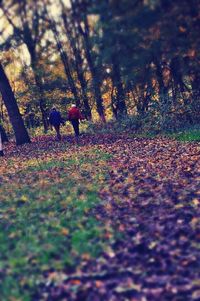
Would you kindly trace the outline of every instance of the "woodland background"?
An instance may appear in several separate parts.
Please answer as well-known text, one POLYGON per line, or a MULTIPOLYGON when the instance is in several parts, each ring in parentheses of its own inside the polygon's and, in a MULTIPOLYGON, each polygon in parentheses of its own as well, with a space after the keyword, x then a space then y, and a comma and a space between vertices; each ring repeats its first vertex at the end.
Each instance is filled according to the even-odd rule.
POLYGON ((0 82, 0 89, 2 96, 0 102, 0 116, 1 130, 7 132, 11 136, 13 131, 18 145, 30 141, 27 129, 39 131, 42 126, 46 133, 48 129, 48 117, 51 107, 56 105, 66 120, 66 111, 70 104, 76 102, 90 125, 92 120, 106 122, 115 120, 133 130, 142 130, 155 133, 166 132, 172 132, 185 128, 198 126, 200 109, 200 67, 199 63, 200 31, 200 0, 194 0, 137 0, 133 1, 125 0, 121 1, 113 0, 90 1, 84 0, 38 0, 34 1, 28 0, 1 1, 0 12, 0 47, 1 51, 0 82))

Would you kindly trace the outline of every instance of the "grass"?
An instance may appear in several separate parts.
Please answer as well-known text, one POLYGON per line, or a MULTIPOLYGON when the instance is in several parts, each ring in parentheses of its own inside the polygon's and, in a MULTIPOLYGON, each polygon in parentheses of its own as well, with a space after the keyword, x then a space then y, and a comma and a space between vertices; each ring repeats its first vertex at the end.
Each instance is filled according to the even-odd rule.
POLYGON ((152 139, 158 137, 166 137, 176 139, 176 140, 185 142, 200 141, 200 130, 198 124, 193 128, 183 129, 178 132, 171 133, 169 129, 168 131, 163 131, 154 125, 155 128, 148 124, 142 124, 142 120, 137 119, 137 117, 133 116, 129 116, 120 122, 112 120, 104 125, 100 124, 90 124, 88 128, 88 132, 94 133, 107 134, 121 134, 126 133, 132 138, 138 137, 139 138, 148 138, 152 139))
POLYGON ((199 142, 200 140, 200 130, 198 129, 187 129, 189 130, 184 130, 179 132, 173 133, 170 134, 166 133, 155 134, 150 132, 148 133, 138 134, 134 134, 130 135, 131 137, 148 138, 152 139, 160 136, 164 136, 164 137, 176 139, 177 141, 188 142, 199 142))
POLYGON ((188 130, 187 130, 180 132, 172 134, 171 137, 172 137, 179 141, 188 142, 192 142, 194 141, 199 142, 200 140, 200 129, 190 129, 188 130))
MULTIPOLYGON (((95 216, 89 215, 90 210, 96 206, 100 201, 97 194, 99 182, 99 179, 103 179, 106 174, 106 162, 110 157, 100 151, 96 150, 92 152, 83 153, 79 158, 75 155, 68 159, 57 160, 49 158, 46 162, 38 161, 29 166, 30 160, 24 163, 24 167, 16 174, 12 174, 10 181, 5 181, 0 187, 0 193, 2 197, 0 205, 0 283, 1 301, 11 301, 15 300, 26 301, 30 301, 36 290, 38 285, 46 281, 44 275, 50 271, 70 271, 75 269, 82 259, 82 256, 89 257, 97 257, 105 244, 104 233, 104 229, 95 216), (94 165, 95 160, 98 164, 94 165)), ((13 165, 15 161, 9 160, 9 166, 13 165)))

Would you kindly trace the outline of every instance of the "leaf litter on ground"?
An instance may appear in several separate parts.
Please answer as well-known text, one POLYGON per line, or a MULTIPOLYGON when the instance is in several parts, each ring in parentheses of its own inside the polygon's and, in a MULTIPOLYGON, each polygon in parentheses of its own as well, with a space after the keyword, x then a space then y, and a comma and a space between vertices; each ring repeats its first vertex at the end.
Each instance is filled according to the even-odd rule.
POLYGON ((110 134, 95 136, 83 135, 80 146, 73 145, 69 137, 61 143, 52 141, 52 137, 39 137, 31 144, 16 148, 10 144, 6 147, 7 153, 1 164, 0 189, 2 198, 0 210, 1 220, 1 231, 9 236, 1 235, 0 282, 6 299, 10 292, 21 300, 104 300, 161 301, 199 300, 200 282, 200 176, 199 143, 180 143, 174 140, 159 138, 153 139, 131 138, 127 135, 115 136, 110 134), (17 281, 12 281, 14 277, 18 277, 17 281), (26 214, 29 220, 24 220, 26 214))

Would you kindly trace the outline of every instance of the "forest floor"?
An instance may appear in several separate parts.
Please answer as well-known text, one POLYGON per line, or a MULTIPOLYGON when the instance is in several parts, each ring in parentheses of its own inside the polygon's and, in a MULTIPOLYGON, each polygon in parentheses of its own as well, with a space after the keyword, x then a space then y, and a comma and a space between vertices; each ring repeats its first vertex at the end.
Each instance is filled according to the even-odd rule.
POLYGON ((56 142, 52 136, 35 137, 32 144, 16 147, 11 142, 5 145, 5 156, 1 158, 0 171, 0 285, 1 301, 119 301, 123 300, 138 301, 179 301, 200 300, 200 143, 183 143, 172 139, 156 138, 152 139, 131 137, 127 134, 116 136, 110 134, 93 136, 84 134, 81 138, 80 145, 76 145, 72 137, 65 137, 62 142, 56 142))

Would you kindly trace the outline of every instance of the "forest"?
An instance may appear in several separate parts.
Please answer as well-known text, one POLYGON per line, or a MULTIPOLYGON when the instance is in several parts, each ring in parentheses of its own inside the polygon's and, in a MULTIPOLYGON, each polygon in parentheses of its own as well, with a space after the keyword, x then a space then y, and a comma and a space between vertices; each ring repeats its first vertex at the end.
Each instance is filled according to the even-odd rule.
POLYGON ((131 116, 133 129, 146 128, 157 133, 164 131, 176 131, 186 127, 199 125, 200 100, 199 33, 200 24, 199 17, 199 0, 185 1, 156 0, 132 1, 110 1, 106 0, 98 1, 67 0, 51 1, 23 1, 1 1, 1 64, 0 75, 1 104, 0 117, 1 127, 10 134, 14 133, 18 145, 30 141, 27 130, 42 127, 46 133, 49 127, 48 120, 49 112, 52 106, 56 105, 66 119, 67 107, 72 103, 76 103, 87 120, 104 123, 113 120, 124 120, 131 116))
POLYGON ((200 147, 200 0, 15 0, 0 0, 0 301, 199 301, 200 296, 200 147))

